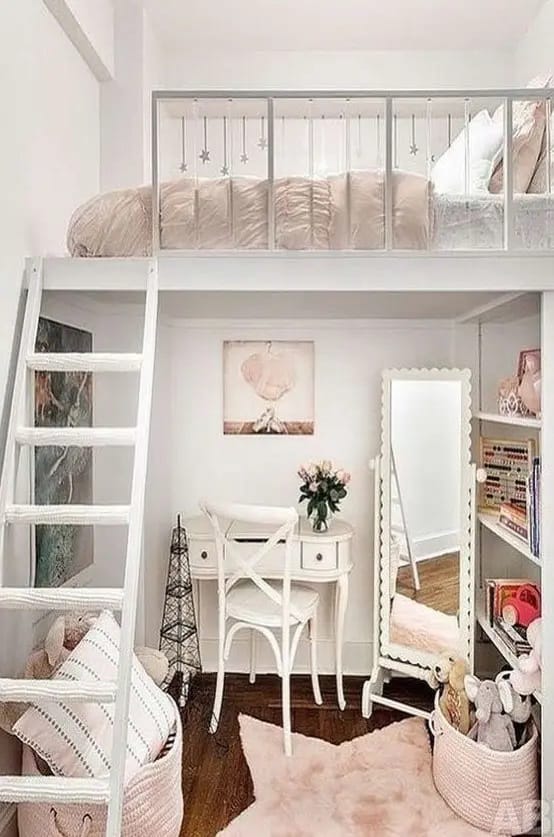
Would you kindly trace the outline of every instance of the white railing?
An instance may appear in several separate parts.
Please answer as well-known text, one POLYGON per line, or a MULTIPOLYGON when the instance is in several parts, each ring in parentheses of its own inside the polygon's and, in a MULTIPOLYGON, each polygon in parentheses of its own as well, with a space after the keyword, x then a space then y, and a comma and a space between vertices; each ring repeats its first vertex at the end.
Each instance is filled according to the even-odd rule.
MULTIPOLYGON (((360 105, 373 110, 384 131, 383 156, 380 149, 377 165, 384 173, 383 217, 384 221, 384 247, 375 252, 394 251, 394 216, 393 173, 397 166, 395 142, 398 114, 403 113, 405 118, 416 104, 424 114, 427 151, 425 174, 430 177, 434 160, 431 148, 432 124, 437 112, 437 102, 442 108, 457 109, 466 131, 465 174, 467 198, 471 197, 469 187, 469 125, 473 114, 482 109, 503 105, 504 117, 503 178, 503 224, 500 247, 493 248, 500 253, 530 252, 517 241, 515 226, 513 137, 514 119, 514 103, 529 101, 544 101, 546 112, 545 144, 547 159, 547 181, 545 197, 551 198, 551 102, 549 89, 524 89, 447 90, 349 91, 189 91, 171 90, 155 91, 152 96, 152 118, 153 254, 163 253, 161 227, 161 182, 167 178, 162 135, 162 108, 173 110, 173 119, 177 120, 179 106, 191 113, 192 122, 196 123, 194 144, 193 177, 199 178, 198 153, 203 124, 206 138, 206 119, 219 119, 225 122, 225 131, 240 119, 240 109, 256 106, 266 125, 267 160, 264 175, 268 185, 267 230, 267 250, 276 250, 275 219, 275 187, 277 167, 276 140, 279 121, 287 120, 286 107, 297 120, 303 104, 310 115, 318 105, 327 102, 342 114, 349 149, 356 109, 360 105)), ((240 172, 232 164, 223 166, 220 174, 230 178, 240 172)), ((544 247, 546 254, 554 248, 554 228, 544 247)), ((350 151, 345 154, 345 169, 350 171, 350 151)), ((306 175, 313 178, 313 156, 306 175)), ((545 200, 545 220, 553 212, 548 208, 545 200)), ((185 138, 183 134, 182 149, 185 154, 185 138)), ((188 169, 183 158, 182 172, 188 169)), ((431 241, 427 249, 434 249, 431 241)), ((235 161, 239 152, 235 149, 235 161)), ((226 133, 225 143, 228 154, 226 133)))

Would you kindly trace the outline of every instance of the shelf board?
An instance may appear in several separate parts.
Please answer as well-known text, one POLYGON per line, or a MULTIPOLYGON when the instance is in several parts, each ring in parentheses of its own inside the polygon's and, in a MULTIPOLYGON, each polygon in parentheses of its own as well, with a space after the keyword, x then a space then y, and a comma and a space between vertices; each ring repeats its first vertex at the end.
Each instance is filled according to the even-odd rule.
MULTIPOLYGON (((518 658, 510 649, 499 635, 490 624, 486 617, 484 602, 484 595, 481 590, 477 602, 477 621, 483 631, 489 639, 495 646, 504 659, 512 668, 516 668, 518 664, 518 658)), ((536 691, 533 695, 539 703, 542 701, 542 695, 540 691, 536 691)))
POLYGON ((480 411, 475 414, 473 418, 483 421, 493 423, 529 428, 536 429, 540 429, 542 425, 542 420, 539 418, 523 416, 507 416, 495 413, 480 411))
POLYGON ((524 556, 531 562, 540 567, 542 566, 541 560, 531 553, 526 542, 511 533, 504 527, 499 524, 497 515, 490 512, 479 511, 478 518, 482 525, 524 556))

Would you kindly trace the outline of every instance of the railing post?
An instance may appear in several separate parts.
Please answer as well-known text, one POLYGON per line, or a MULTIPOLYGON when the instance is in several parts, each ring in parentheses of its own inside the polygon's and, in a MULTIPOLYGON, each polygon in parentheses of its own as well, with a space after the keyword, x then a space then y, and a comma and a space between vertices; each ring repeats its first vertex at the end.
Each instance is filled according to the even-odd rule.
POLYGON ((393 250, 393 148, 393 101, 391 97, 387 97, 385 101, 385 178, 384 182, 385 238, 385 250, 393 250))
POLYGON ((157 256, 160 250, 160 205, 159 182, 159 102, 156 92, 152 92, 152 107, 151 111, 152 123, 152 255, 157 256))
POLYGON ((504 250, 512 250, 514 246, 513 235, 514 231, 513 204, 513 100, 510 98, 505 98, 505 111, 504 128, 505 132, 504 141, 504 163, 503 167, 504 173, 504 250))
POLYGON ((275 169, 275 148, 274 139, 275 135, 274 102, 274 98, 267 98, 267 114, 268 130, 267 139, 268 143, 267 147, 268 151, 268 250, 275 250, 275 196, 274 191, 275 169))

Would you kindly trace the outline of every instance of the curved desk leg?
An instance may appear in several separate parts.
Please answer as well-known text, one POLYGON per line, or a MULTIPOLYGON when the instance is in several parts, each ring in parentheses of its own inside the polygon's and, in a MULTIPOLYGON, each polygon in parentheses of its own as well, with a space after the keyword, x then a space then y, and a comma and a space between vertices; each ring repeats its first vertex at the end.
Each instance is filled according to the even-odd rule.
POLYGON ((348 574, 346 573, 337 578, 335 593, 335 652, 337 696, 339 708, 344 711, 346 705, 343 687, 343 645, 344 623, 348 597, 348 574))

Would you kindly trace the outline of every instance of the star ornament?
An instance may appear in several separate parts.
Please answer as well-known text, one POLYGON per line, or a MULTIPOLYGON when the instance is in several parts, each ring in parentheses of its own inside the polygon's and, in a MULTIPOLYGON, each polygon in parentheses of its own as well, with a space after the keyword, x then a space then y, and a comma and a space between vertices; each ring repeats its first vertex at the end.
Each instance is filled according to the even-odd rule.
POLYGON ((200 154, 199 157, 203 164, 204 164, 210 161, 210 153, 208 149, 203 149, 200 154))
POLYGON ((240 162, 244 164, 245 164, 248 162, 249 158, 246 152, 243 152, 240 156, 240 162))
POLYGON ((406 837, 410 835, 421 837, 485 837, 485 833, 461 820, 445 803, 435 787, 432 775, 432 757, 425 722, 418 718, 411 718, 335 746, 322 740, 293 733, 291 759, 283 753, 283 729, 241 714, 240 719, 241 740, 254 785, 255 802, 234 820, 222 833, 227 837, 246 837, 250 835, 340 835, 344 837, 406 837))
POLYGON ((410 154, 414 156, 416 156, 418 153, 419 149, 416 143, 412 143, 410 146, 410 154))
POLYGON ((229 166, 226 164, 221 167, 220 172, 223 176, 228 176, 229 174, 229 166))
POLYGON ((188 169, 188 165, 184 162, 180 164, 179 169, 181 173, 185 173, 188 169))
POLYGON ((267 147, 268 143, 266 138, 265 137, 261 137, 258 141, 257 145, 261 150, 265 150, 267 147))

